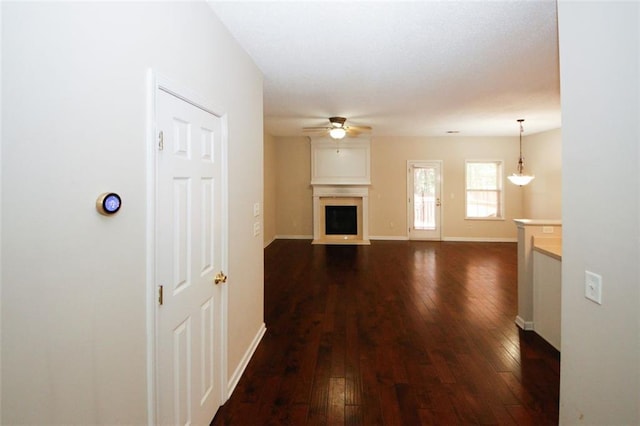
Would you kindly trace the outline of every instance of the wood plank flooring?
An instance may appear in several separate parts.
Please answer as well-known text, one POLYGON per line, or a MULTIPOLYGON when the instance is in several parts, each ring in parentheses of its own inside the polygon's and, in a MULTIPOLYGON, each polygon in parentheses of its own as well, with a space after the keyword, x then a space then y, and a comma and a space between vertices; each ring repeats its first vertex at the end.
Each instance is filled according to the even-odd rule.
POLYGON ((217 414, 211 425, 455 425, 459 424, 550 425, 558 423, 559 371, 559 353, 533 332, 521 332, 514 323, 517 310, 517 270, 516 243, 479 243, 374 241, 371 246, 312 246, 308 240, 276 240, 265 251, 265 317, 267 332, 233 394, 217 414))

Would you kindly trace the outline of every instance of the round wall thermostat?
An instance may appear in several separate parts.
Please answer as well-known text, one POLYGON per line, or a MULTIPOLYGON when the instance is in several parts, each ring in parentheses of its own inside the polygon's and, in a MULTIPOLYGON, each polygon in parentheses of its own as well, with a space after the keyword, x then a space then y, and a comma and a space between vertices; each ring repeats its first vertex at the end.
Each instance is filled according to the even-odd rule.
POLYGON ((100 214, 108 216, 117 213, 121 206, 121 199, 119 195, 115 193, 105 193, 100 195, 96 201, 96 209, 100 214))

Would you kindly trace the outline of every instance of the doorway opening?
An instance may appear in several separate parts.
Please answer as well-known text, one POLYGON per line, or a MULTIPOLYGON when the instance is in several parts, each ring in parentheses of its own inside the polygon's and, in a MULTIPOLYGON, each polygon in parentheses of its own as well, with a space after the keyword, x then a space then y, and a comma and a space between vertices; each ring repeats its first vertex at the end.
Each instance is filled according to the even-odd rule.
POLYGON ((428 161, 408 161, 407 166, 408 173, 407 178, 407 191, 408 207, 407 211, 408 221, 408 239, 427 240, 441 240, 441 187, 442 181, 441 170, 442 162, 438 159, 428 161))

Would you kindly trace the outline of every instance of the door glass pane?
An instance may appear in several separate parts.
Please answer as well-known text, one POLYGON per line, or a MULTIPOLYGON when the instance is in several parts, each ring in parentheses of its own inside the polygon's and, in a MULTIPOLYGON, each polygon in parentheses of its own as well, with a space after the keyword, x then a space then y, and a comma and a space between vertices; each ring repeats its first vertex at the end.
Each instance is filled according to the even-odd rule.
POLYGON ((413 228, 417 230, 434 230, 436 225, 435 219, 436 183, 436 174, 434 168, 423 168, 415 167, 413 170, 414 194, 414 213, 413 228))

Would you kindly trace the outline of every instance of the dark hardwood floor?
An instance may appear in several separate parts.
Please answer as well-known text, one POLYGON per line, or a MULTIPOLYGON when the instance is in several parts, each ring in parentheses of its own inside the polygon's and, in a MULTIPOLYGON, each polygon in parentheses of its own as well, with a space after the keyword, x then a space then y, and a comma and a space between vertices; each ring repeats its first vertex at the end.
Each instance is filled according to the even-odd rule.
POLYGON ((312 246, 308 240, 277 240, 265 249, 265 317, 267 331, 231 398, 220 409, 211 425, 445 425, 468 424, 532 425, 558 424, 559 353, 533 332, 521 332, 514 323, 517 310, 517 270, 516 243, 401 242, 374 241, 371 246, 312 246))

